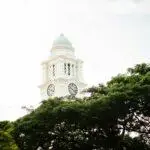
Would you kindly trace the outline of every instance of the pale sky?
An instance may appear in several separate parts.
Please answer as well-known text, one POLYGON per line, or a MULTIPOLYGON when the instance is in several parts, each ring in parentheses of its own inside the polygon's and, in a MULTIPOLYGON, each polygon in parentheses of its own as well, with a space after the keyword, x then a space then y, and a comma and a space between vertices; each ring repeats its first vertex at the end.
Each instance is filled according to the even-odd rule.
POLYGON ((40 91, 37 86, 41 84, 41 68, 40 63, 48 58, 53 40, 62 32, 70 40, 75 48, 76 56, 84 61, 84 73, 85 81, 90 85, 95 85, 99 83, 104 83, 119 73, 124 73, 127 68, 139 63, 146 62, 146 63, 150 62, 150 0, 12 0, 0 0, 0 92, 0 120, 14 120, 25 114, 25 111, 21 109, 21 106, 28 105, 36 106, 41 101, 40 96, 40 91))

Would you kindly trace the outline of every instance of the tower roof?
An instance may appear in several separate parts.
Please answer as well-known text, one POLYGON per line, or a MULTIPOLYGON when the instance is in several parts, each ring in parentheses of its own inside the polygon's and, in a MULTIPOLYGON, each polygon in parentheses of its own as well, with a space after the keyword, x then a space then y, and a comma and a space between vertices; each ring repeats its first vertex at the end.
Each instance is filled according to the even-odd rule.
POLYGON ((68 47, 72 48, 72 44, 68 39, 68 38, 64 36, 65 35, 61 33, 59 37, 56 38, 53 42, 52 47, 62 46, 67 47, 68 47))

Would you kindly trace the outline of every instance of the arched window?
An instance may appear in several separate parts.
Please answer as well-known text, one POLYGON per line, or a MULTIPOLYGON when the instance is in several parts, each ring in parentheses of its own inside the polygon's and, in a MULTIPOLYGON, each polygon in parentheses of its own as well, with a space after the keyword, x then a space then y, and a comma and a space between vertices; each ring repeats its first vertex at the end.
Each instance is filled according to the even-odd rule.
POLYGON ((53 65, 53 76, 55 76, 55 65, 53 65))
POLYGON ((70 68, 71 69, 70 67, 70 63, 68 63, 68 74, 70 77, 71 72, 70 68))
POLYGON ((74 65, 72 63, 72 74, 74 77, 74 65))
POLYGON ((67 66, 65 62, 64 64, 64 74, 68 73, 67 72, 67 66))

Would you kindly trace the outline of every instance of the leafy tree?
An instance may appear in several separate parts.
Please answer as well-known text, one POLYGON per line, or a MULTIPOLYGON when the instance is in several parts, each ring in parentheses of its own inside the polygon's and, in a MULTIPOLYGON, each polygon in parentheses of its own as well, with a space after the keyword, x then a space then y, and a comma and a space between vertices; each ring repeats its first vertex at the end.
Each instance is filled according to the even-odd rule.
POLYGON ((80 99, 65 100, 68 98, 56 98, 43 101, 40 107, 34 110, 29 114, 17 120, 14 125, 15 127, 13 132, 13 136, 18 146, 22 150, 34 150, 41 146, 44 150, 51 149, 55 150, 62 149, 60 150, 73 149, 84 149, 88 150, 97 149, 103 149, 107 150, 111 149, 120 150, 126 149, 131 150, 137 149, 146 150, 150 149, 150 87, 150 64, 137 64, 134 68, 129 68, 126 74, 120 74, 114 77, 105 85, 101 84, 96 87, 91 87, 86 91, 91 93, 90 97, 79 100, 80 99), (137 137, 134 138, 129 135, 132 133, 136 133, 137 137))
POLYGON ((0 149, 3 150, 18 150, 18 149, 10 133, 13 129, 13 128, 12 124, 8 121, 1 121, 0 124, 0 149))

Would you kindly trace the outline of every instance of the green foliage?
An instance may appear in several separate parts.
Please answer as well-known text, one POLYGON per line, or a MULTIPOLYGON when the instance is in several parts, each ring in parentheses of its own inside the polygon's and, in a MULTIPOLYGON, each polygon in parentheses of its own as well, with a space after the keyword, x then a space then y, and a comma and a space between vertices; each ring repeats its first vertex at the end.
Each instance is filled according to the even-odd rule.
POLYGON ((138 64, 133 68, 128 68, 128 72, 132 74, 137 74, 144 75, 149 72, 150 72, 150 64, 142 63, 143 64, 138 64))
POLYGON ((10 134, 13 129, 13 127, 12 123, 11 123, 8 121, 1 121, 0 124, 0 150, 18 150, 17 145, 16 146, 15 142, 12 137, 11 134, 10 134))
POLYGON ((87 91, 91 93, 91 96, 87 98, 81 100, 77 99, 65 98, 56 98, 43 101, 40 107, 33 111, 29 114, 17 120, 14 124, 14 129, 12 134, 18 146, 22 150, 34 150, 41 146, 45 150, 51 149, 55 150, 62 149, 60 150, 73 149, 81 150, 84 149, 88 150, 97 149, 103 149, 107 150, 111 149, 120 150, 126 149, 131 150, 137 149, 146 150, 150 149, 149 145, 150 143, 150 81, 150 66, 147 64, 139 64, 132 68, 128 69, 127 74, 121 74, 117 76, 112 78, 105 86, 101 84, 96 87, 90 87, 87 91), (138 135, 135 139, 129 135, 134 132, 138 135))

